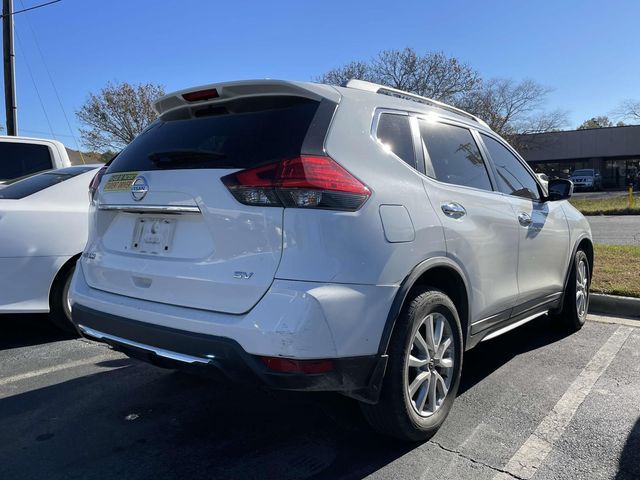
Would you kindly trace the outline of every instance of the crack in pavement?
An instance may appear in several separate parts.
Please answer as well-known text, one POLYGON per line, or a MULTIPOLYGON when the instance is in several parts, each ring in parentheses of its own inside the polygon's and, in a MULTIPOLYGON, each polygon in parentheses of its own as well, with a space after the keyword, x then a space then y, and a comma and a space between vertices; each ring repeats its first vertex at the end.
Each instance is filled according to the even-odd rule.
POLYGON ((490 469, 498 473, 501 473, 515 479, 520 480, 527 480, 522 477, 513 474, 505 470, 498 468, 494 466, 475 459, 457 450, 446 447, 437 441, 432 440, 428 442, 435 445, 441 449, 447 452, 452 453, 460 457, 473 463, 490 469))

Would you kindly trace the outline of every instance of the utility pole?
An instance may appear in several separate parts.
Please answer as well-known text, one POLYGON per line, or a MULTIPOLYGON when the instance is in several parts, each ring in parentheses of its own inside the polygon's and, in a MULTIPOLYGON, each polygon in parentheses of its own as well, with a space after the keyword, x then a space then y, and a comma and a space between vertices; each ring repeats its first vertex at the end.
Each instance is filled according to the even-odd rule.
POLYGON ((4 75, 5 102, 7 134, 13 136, 17 136, 17 112, 15 82, 15 66, 14 43, 13 4, 13 0, 3 0, 2 24, 3 26, 3 53, 4 75))

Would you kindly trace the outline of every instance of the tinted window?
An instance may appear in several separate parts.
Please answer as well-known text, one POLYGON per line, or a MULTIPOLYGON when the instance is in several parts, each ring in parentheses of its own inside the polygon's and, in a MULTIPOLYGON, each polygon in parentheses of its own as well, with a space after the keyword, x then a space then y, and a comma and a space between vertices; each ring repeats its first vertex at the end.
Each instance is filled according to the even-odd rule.
POLYGON ((220 106, 208 106, 195 111, 187 118, 157 120, 116 156, 109 168, 108 173, 119 172, 166 169, 216 168, 245 168, 293 157, 299 156, 304 139, 318 106, 318 102, 296 97, 263 97, 262 99, 237 101, 220 106))
POLYGON ((594 175, 594 171, 591 169, 583 169, 579 170, 575 170, 572 174, 572 176, 592 176, 594 175))
POLYGON ((40 145, 11 142, 0 142, 0 180, 6 180, 21 177, 33 173, 45 170, 51 169, 53 165, 49 149, 46 145, 40 145))
POLYGON ((538 186, 533 177, 517 158, 504 146, 496 140, 485 135, 482 135, 486 146, 496 169, 498 187, 500 191, 512 195, 537 200, 540 198, 538 186))
POLYGON ((0 188, 0 199, 21 199, 69 179, 86 172, 96 167, 71 167, 69 168, 59 169, 33 175, 24 179, 15 182, 3 188, 0 188))
POLYGON ((420 121, 420 130, 425 150, 427 176, 428 175, 442 182, 488 190, 492 190, 487 170, 477 145, 468 129, 461 127, 426 121, 420 121))
POLYGON ((377 138, 385 147, 414 168, 416 168, 416 163, 409 117, 405 115, 382 113, 379 118, 376 134, 377 138))

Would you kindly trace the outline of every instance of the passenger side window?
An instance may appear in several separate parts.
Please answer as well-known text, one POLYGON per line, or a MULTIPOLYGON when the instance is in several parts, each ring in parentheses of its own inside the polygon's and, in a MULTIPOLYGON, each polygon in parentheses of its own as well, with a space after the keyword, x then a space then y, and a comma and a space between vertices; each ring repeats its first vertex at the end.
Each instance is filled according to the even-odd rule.
POLYGON ((389 113, 382 113, 379 117, 376 134, 378 141, 381 142, 385 149, 389 150, 413 168, 416 168, 416 161, 410 124, 409 116, 389 113))
POLYGON ((476 188, 491 191, 492 187, 487 170, 479 149, 470 131, 466 128, 436 122, 420 120, 420 131, 425 152, 426 174, 442 182, 476 188))
POLYGON ((501 192, 512 195, 534 200, 539 200, 540 196, 538 185, 532 176, 517 158, 504 146, 496 140, 486 135, 482 134, 483 139, 489 153, 496 169, 498 187, 501 192))

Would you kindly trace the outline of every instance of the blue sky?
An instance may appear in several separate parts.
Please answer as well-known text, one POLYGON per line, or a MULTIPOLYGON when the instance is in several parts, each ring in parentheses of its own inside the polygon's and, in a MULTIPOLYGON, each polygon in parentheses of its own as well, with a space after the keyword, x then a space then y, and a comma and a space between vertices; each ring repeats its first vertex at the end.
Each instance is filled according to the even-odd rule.
MULTIPOLYGON (((530 78, 555 89, 549 100, 548 108, 568 110, 572 128, 591 116, 609 113, 623 98, 640 98, 640 3, 634 0, 610 2, 585 0, 545 1, 357 1, 249 1, 221 2, 198 0, 66 0, 56 4, 16 16, 19 126, 22 135, 52 137, 27 68, 29 64, 56 137, 71 147, 75 146, 32 36, 33 29, 74 130, 78 127, 74 114, 90 91, 98 91, 107 81, 158 82, 170 90, 225 80, 268 77, 305 80, 354 59, 369 59, 380 50, 410 46, 421 52, 442 51, 466 61, 485 77, 530 78)), ((15 10, 37 4, 45 0, 15 0, 15 10)))

